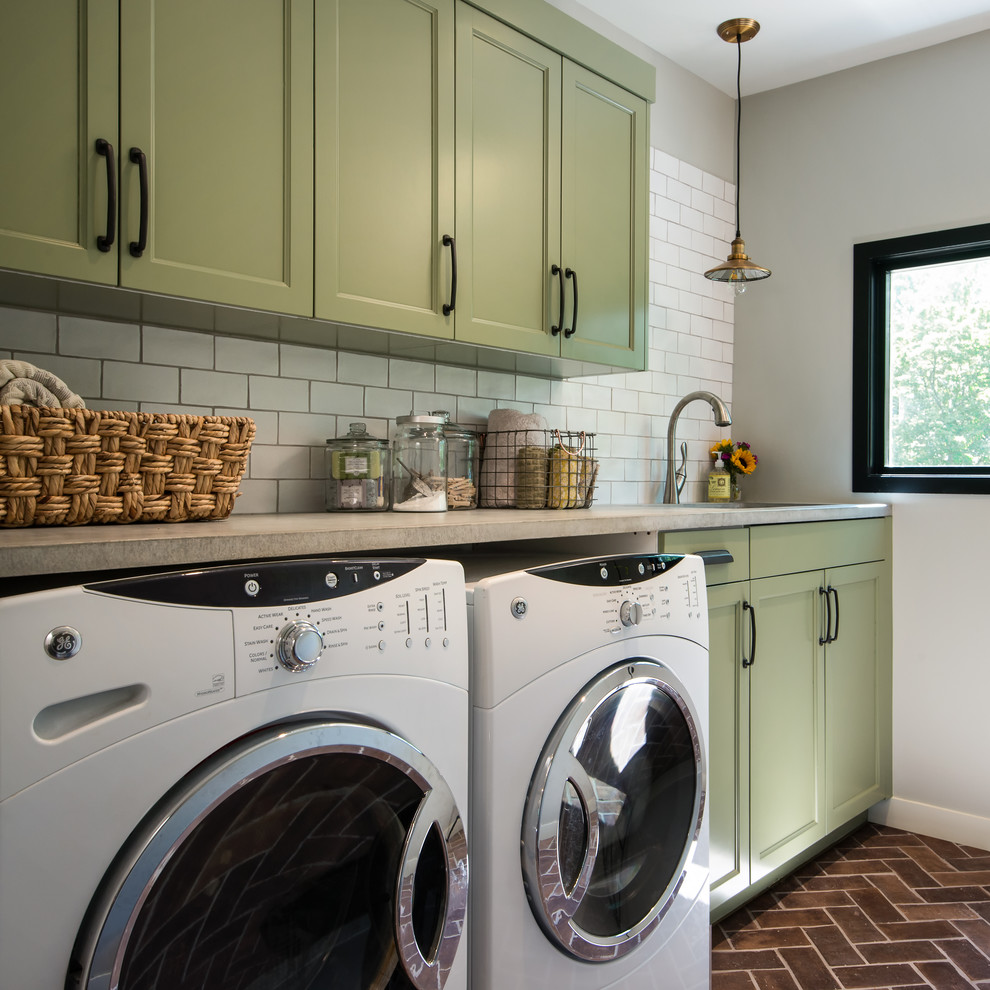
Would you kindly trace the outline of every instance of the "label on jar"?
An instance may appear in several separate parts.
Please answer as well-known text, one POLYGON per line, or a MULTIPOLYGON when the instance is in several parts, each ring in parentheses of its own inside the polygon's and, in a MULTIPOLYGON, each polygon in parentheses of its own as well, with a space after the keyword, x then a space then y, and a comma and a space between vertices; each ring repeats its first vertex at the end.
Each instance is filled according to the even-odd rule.
POLYGON ((730 501, 730 476, 728 472, 722 471, 713 471, 708 478, 708 502, 730 501))
POLYGON ((377 479, 381 477, 381 459, 379 451, 354 452, 334 451, 332 458, 332 477, 336 479, 377 479))
POLYGON ((383 509, 385 505, 382 478, 376 479, 330 481, 328 492, 328 509, 352 510, 383 509))

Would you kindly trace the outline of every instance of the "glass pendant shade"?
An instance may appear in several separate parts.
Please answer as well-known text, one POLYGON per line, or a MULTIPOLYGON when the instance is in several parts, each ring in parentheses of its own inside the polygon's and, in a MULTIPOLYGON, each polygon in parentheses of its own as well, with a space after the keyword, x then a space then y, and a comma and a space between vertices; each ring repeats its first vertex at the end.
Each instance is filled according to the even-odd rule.
POLYGON ((738 236, 732 241, 730 253, 726 262, 705 272, 705 277, 711 280, 733 283, 753 281, 766 278, 771 275, 771 271, 752 262, 745 252, 745 241, 738 236))

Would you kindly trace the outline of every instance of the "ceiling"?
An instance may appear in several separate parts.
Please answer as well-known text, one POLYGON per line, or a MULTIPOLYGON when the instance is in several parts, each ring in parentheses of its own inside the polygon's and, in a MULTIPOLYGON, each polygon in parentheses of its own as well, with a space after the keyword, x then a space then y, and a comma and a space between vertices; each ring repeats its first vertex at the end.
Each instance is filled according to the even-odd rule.
POLYGON ((715 34, 718 23, 737 17, 753 17, 762 25, 758 36, 744 47, 742 58, 742 92, 744 96, 990 29, 990 2, 986 0, 834 0, 825 8, 806 0, 578 0, 582 6, 728 94, 736 96, 736 53, 715 34))

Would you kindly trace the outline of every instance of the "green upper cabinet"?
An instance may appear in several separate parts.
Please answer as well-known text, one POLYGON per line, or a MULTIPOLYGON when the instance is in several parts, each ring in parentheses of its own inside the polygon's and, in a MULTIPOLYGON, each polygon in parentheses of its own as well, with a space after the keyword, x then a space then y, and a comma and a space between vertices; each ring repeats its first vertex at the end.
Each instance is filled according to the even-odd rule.
POLYGON ((457 124, 456 128, 458 293, 456 305, 456 339, 545 355, 559 354, 559 342, 551 330, 551 310, 557 323, 556 294, 551 295, 551 266, 560 263, 560 186, 561 56, 464 3, 457 7, 457 124))
POLYGON ((321 0, 316 10, 316 167, 315 314, 321 318, 446 338, 453 337, 454 315, 448 312, 453 275, 454 195, 454 0, 321 0))
POLYGON ((455 327, 456 339, 543 355, 559 355, 616 367, 643 368, 645 363, 647 212, 647 103, 468 5, 457 7, 456 233, 460 276, 455 327))
POLYGON ((313 0, 128 0, 120 7, 120 71, 121 217, 120 284, 126 287, 293 314, 312 315, 313 169, 313 0), (146 166, 135 160, 143 153, 146 166))
MULTIPOLYGON (((0 115, 6 148, 0 162, 0 267, 109 284, 117 284, 116 246, 101 252, 96 238, 107 233, 108 191, 116 179, 116 169, 108 178, 107 159, 95 150, 98 139, 117 152, 118 117, 117 0, 50 0, 44 3, 4 3, 0 8, 0 115)), ((110 230, 115 235, 115 215, 110 230)))
POLYGON ((648 161, 647 133, 648 107, 646 102, 581 67, 564 60, 562 178, 562 258, 571 291, 561 354, 585 361, 632 368, 645 368, 647 285, 648 161))

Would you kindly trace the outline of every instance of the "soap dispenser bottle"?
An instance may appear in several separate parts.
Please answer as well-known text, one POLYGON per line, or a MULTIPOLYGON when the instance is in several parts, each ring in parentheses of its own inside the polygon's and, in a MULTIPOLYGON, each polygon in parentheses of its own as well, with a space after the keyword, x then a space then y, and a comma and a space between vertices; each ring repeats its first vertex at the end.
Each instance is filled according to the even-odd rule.
POLYGON ((730 502, 731 490, 731 477, 720 454, 719 453, 708 477, 708 490, 707 501, 712 502, 730 502))

